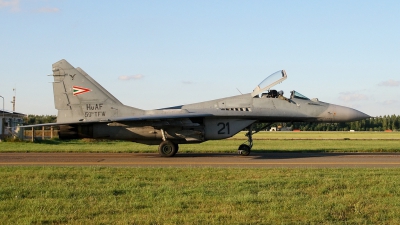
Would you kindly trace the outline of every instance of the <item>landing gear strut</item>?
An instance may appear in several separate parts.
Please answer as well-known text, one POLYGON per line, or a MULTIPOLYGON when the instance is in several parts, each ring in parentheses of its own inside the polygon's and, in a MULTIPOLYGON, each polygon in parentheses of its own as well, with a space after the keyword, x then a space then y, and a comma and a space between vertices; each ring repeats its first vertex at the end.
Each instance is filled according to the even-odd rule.
POLYGON ((258 129, 255 129, 253 132, 252 126, 251 124, 248 128, 248 132, 244 135, 248 137, 247 141, 239 146, 238 150, 238 154, 244 156, 248 156, 250 153, 253 146, 253 142, 252 135, 259 132, 259 131, 263 130, 271 124, 266 124, 266 125, 258 129))

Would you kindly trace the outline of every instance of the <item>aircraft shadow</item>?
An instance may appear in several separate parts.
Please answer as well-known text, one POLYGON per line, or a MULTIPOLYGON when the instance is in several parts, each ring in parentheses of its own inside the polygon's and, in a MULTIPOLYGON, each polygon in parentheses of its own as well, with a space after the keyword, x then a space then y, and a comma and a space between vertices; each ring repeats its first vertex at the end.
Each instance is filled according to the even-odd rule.
POLYGON ((218 157, 246 157, 250 158, 254 160, 271 159, 290 159, 303 158, 322 157, 326 157, 349 156, 380 156, 378 155, 384 156, 396 154, 400 154, 400 153, 360 153, 352 152, 354 153, 336 152, 312 152, 290 151, 291 152, 285 151, 263 152, 254 151, 248 156, 241 156, 237 154, 233 153, 178 153, 173 157, 180 158, 190 158, 197 157, 201 158, 218 157))

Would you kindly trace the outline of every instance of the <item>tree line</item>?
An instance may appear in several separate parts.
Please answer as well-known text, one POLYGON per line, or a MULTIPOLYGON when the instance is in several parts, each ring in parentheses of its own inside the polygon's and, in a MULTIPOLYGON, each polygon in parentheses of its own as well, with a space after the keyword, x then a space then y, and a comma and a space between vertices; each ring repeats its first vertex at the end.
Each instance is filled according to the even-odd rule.
POLYGON ((24 125, 45 124, 43 123, 55 123, 57 118, 57 116, 53 115, 31 115, 31 114, 24 117, 24 125))
POLYGON ((308 123, 304 122, 284 123, 276 123, 270 126, 279 126, 288 127, 299 130, 304 131, 348 131, 352 130, 357 131, 386 131, 384 130, 400 131, 400 115, 386 115, 384 116, 375 117, 358 121, 351 122, 337 123, 308 123))
MULTIPOLYGON (((400 131, 400 115, 386 115, 353 122, 339 123, 308 123, 304 122, 284 123, 275 123, 270 125, 270 127, 279 127, 277 126, 289 127, 293 129, 297 129, 303 131, 348 131, 352 130, 359 131, 383 131, 387 130, 400 131)), ((55 115, 29 115, 24 118, 24 125, 30 125, 48 123, 55 123, 57 118, 55 115)), ((259 127, 263 126, 263 124, 258 124, 259 127)))

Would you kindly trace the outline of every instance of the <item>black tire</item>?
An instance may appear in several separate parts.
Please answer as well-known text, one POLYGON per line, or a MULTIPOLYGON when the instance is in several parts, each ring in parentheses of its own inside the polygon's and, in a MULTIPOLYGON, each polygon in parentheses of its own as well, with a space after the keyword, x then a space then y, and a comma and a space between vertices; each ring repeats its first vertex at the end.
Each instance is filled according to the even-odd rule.
POLYGON ((247 144, 243 144, 239 146, 238 150, 240 155, 244 156, 248 156, 250 154, 251 150, 250 146, 246 145, 247 144))
POLYGON ((172 144, 174 144, 176 149, 176 154, 179 150, 179 145, 175 143, 172 144))
POLYGON ((164 141, 160 143, 159 148, 159 153, 161 157, 170 157, 174 156, 177 152, 178 148, 178 145, 173 143, 170 141, 164 141))

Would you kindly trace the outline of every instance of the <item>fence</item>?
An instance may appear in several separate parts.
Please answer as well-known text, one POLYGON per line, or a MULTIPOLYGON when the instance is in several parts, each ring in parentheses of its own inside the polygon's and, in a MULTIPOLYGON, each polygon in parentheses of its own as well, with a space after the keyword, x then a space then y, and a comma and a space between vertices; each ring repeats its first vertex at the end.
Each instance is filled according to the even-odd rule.
POLYGON ((21 138, 24 140, 29 139, 32 141, 39 139, 42 140, 56 138, 58 138, 58 130, 53 129, 53 127, 50 128, 50 130, 46 130, 43 126, 42 129, 38 130, 34 130, 33 128, 29 129, 31 128, 22 129, 20 134, 20 138, 21 138), (32 134, 33 132, 33 136, 32 134))

